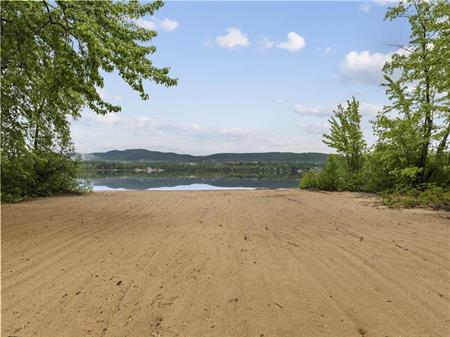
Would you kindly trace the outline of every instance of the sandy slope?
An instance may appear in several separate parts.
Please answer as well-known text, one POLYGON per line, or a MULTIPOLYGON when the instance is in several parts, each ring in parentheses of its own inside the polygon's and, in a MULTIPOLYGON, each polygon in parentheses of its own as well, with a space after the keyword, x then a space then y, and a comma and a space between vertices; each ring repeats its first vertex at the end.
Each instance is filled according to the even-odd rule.
POLYGON ((118 192, 43 199, 2 207, 2 336, 150 336, 275 336, 409 337, 420 336, 450 336, 450 220, 433 212, 379 209, 353 194, 333 194, 287 190, 280 191, 142 192, 118 192))

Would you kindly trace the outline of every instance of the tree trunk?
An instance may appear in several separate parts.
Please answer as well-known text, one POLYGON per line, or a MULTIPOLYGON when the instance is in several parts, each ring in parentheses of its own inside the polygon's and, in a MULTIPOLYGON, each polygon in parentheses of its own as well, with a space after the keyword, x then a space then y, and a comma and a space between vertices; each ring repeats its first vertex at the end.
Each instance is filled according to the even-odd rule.
POLYGON ((447 142, 450 132, 450 122, 444 134, 443 138, 439 144, 437 150, 436 154, 438 158, 442 155, 446 146, 447 142))
POLYGON ((429 67, 427 64, 427 28, 421 20, 422 30, 422 38, 421 47, 423 55, 422 56, 422 60, 424 65, 425 85, 425 103, 426 107, 425 112, 425 119, 423 127, 423 141, 418 164, 418 168, 422 169, 419 175, 418 180, 419 183, 425 183, 427 175, 426 170, 427 161, 433 123, 433 119, 431 107, 431 100, 430 89, 431 91, 430 80, 429 67))
POLYGON ((39 132, 39 128, 37 124, 36 126, 34 138, 34 151, 36 152, 38 148, 38 142, 39 132))

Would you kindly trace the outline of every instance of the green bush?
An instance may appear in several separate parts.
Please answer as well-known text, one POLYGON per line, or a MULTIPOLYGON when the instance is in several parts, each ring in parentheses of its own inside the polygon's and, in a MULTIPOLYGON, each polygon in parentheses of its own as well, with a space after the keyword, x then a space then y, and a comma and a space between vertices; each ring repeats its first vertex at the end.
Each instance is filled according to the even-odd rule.
POLYGON ((303 175, 300 181, 299 187, 302 189, 310 189, 319 188, 318 181, 319 176, 318 172, 310 171, 303 175))
POLYGON ((445 189, 434 185, 430 185, 427 189, 420 193, 417 199, 420 205, 423 206, 431 207, 439 209, 440 208, 446 209, 450 209, 450 188, 445 189))
POLYGON ((77 162, 71 159, 69 155, 52 152, 40 153, 26 152, 20 156, 10 159, 2 158, 1 169, 1 197, 3 202, 17 202, 30 197, 39 196, 47 196, 64 192, 80 192, 80 185, 77 179, 78 169, 77 162))
POLYGON ((8 160, 2 159, 1 166, 1 199, 5 202, 14 202, 22 200, 27 195, 28 195, 34 180, 33 164, 33 160, 28 160, 24 155, 13 160, 8 160))
POLYGON ((440 156, 439 158, 435 156, 431 156, 430 161, 430 183, 434 184, 438 186, 450 186, 450 153, 447 153, 440 156))
POLYGON ((332 191, 341 190, 345 188, 345 183, 343 175, 345 173, 345 169, 343 169, 345 163, 339 156, 331 154, 328 157, 324 167, 321 171, 317 172, 310 171, 305 174, 301 179, 300 184, 300 188, 305 189, 317 188, 319 189, 332 191))
POLYGON ((395 182, 394 185, 397 189, 405 188, 407 189, 412 187, 417 186, 417 177, 422 173, 422 169, 419 168, 414 166, 410 166, 412 167, 408 167, 400 169, 396 169, 389 172, 389 175, 392 176, 395 182))
POLYGON ((321 171, 319 175, 318 183, 320 189, 332 191, 339 190, 341 186, 340 165, 338 158, 338 156, 334 155, 329 155, 326 162, 324 167, 321 171))
POLYGON ((423 207, 430 207, 436 209, 443 209, 450 210, 450 188, 444 188, 433 185, 428 185, 424 190, 414 189, 415 188, 403 189, 398 189, 394 192, 386 192, 382 194, 383 201, 384 205, 391 207, 401 207, 408 208, 420 206, 423 207))

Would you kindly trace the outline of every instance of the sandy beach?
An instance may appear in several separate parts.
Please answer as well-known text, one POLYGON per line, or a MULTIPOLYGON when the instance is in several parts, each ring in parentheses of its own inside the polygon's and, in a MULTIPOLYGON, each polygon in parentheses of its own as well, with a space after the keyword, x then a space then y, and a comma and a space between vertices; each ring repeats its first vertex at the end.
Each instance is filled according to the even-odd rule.
POLYGON ((106 192, 38 199, 17 204, 2 204, 2 336, 35 336, 70 337, 91 336, 152 337, 156 336, 281 337, 296 336, 381 337, 450 336, 450 222, 448 214, 424 210, 395 210, 377 206, 373 200, 352 193, 327 193, 292 190, 257 190, 251 191, 122 192, 106 192))

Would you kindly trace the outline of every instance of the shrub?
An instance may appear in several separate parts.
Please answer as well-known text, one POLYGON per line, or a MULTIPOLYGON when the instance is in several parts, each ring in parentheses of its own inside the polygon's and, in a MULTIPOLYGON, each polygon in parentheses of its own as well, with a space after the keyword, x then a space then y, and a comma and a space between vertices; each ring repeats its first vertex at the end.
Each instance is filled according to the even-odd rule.
POLYGON ((27 195, 28 195, 34 180, 33 164, 33 160, 25 158, 25 156, 21 156, 13 160, 7 160, 3 159, 1 165, 1 199, 5 202, 16 202, 22 200, 27 195))
POLYGON ((324 167, 320 172, 315 172, 311 171, 306 173, 302 178, 300 182, 300 188, 306 189, 311 188, 316 188, 324 190, 333 191, 346 189, 347 181, 345 176, 346 170, 346 165, 344 160, 340 156, 331 154, 328 157, 324 167))
POLYGON ((299 187, 302 189, 306 189, 317 188, 319 187, 318 182, 319 175, 318 172, 310 171, 303 175, 300 181, 299 187))
POLYGON ((77 162, 71 159, 69 155, 52 152, 41 153, 28 152, 13 159, 3 159, 1 165, 1 197, 3 202, 17 202, 29 197, 40 196, 46 196, 58 193, 67 192, 77 192, 81 191, 79 183, 77 180, 78 168, 77 162))
POLYGON ((334 155, 329 155, 326 162, 324 167, 321 171, 318 178, 318 184, 320 189, 332 191, 338 190, 340 186, 340 168, 339 163, 338 156, 334 155))
POLYGON ((420 193, 417 199, 420 205, 434 208, 439 209, 439 208, 450 209, 450 188, 445 189, 434 185, 430 185, 427 189, 420 193))
POLYGON ((450 209, 450 188, 444 188, 433 185, 428 185, 423 191, 421 190, 411 188, 407 189, 398 189, 394 192, 386 192, 382 194, 383 201, 384 205, 391 207, 402 207, 409 208, 418 206, 429 207, 436 209, 450 209))

